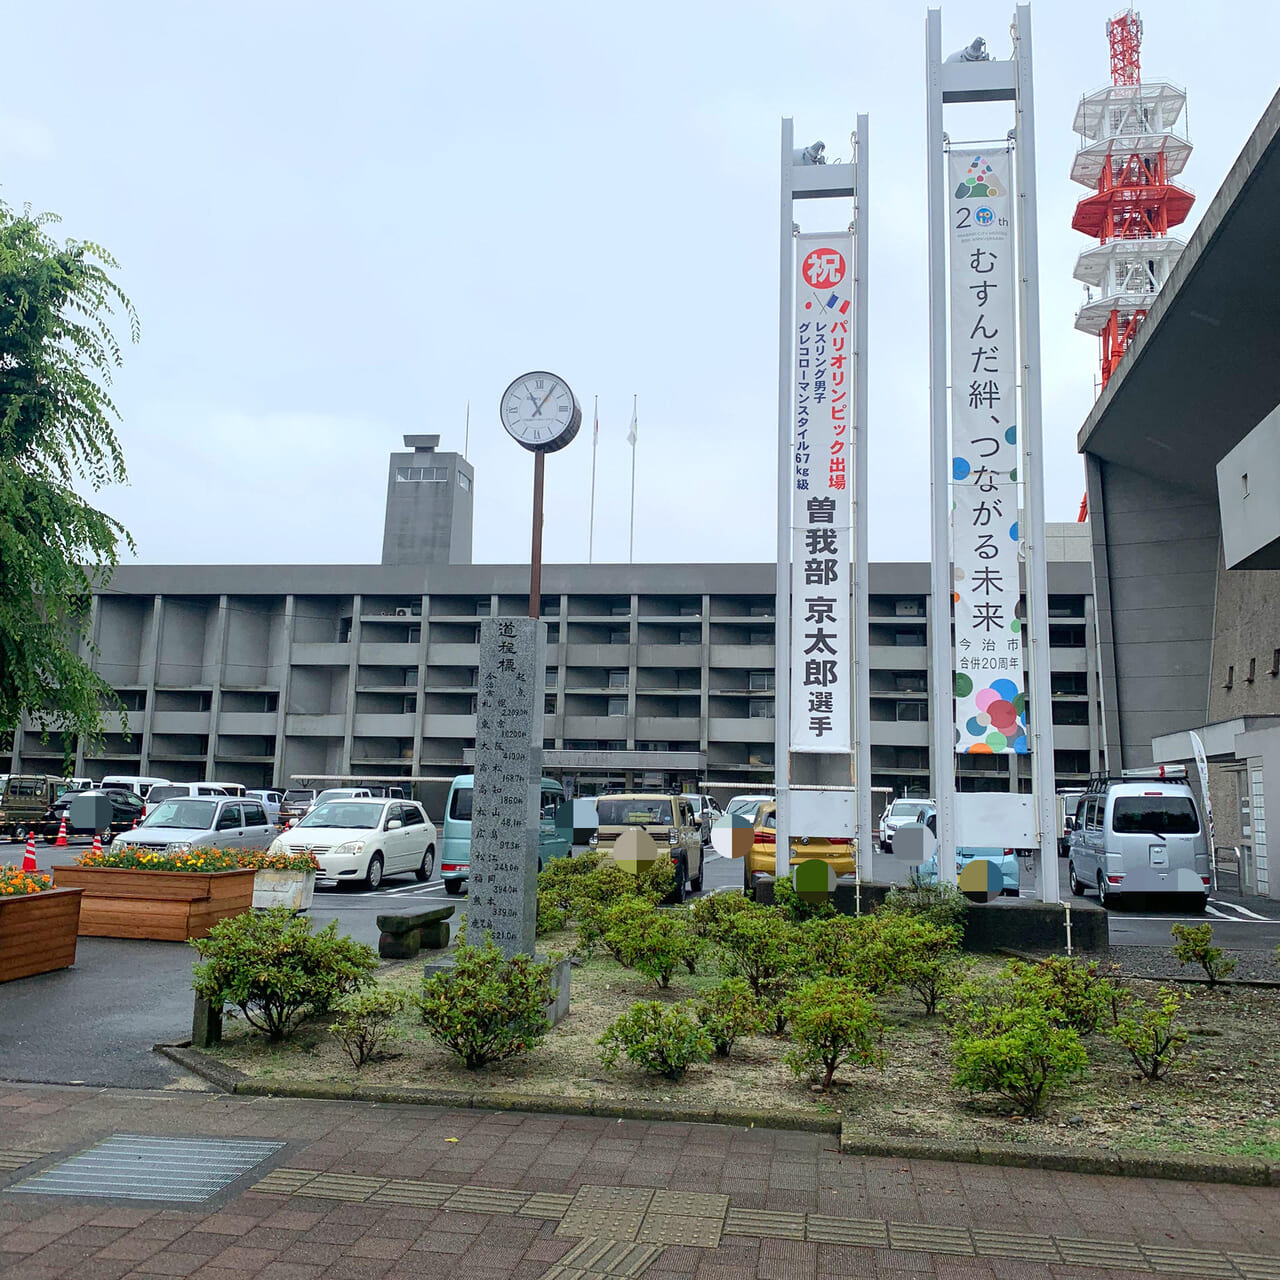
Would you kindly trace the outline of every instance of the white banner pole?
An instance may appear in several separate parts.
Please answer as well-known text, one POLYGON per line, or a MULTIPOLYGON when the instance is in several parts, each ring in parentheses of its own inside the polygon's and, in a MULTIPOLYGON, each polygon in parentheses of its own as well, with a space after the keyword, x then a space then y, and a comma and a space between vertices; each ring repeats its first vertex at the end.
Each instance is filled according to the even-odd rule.
POLYGON ((1054 749, 1052 722, 1040 366, 1041 361, 1032 59, 1031 5, 1018 4, 1015 19, 1015 46, 1017 70, 1016 126, 1016 165, 1021 286, 1019 311, 1021 316, 1023 477, 1025 488, 1025 551, 1031 720, 1028 726, 1033 784, 1040 838, 1040 895, 1043 902, 1061 901, 1057 852, 1054 749))
POLYGON ((943 182, 944 153, 941 34, 941 11, 932 8, 927 13, 926 38, 927 121, 926 138, 928 210, 931 539, 931 588, 929 614, 930 656, 931 777, 936 805, 939 881, 956 884, 954 805, 955 774, 951 631, 951 573, 949 540, 950 455, 947 424, 947 374, 946 203, 943 182))
POLYGON ((868 115, 859 114, 856 121, 855 180, 856 205, 854 298, 856 355, 855 474, 855 594, 853 614, 854 640, 854 780, 856 787, 856 828, 859 878, 872 880, 875 846, 872 816, 869 678, 869 524, 868 501, 868 378, 869 168, 868 115))
POLYGON ((777 451, 777 562, 775 586, 775 874, 780 879, 789 875, 790 634, 791 628, 791 522, 793 471, 791 392, 793 376, 792 335, 792 310, 794 298, 794 260, 792 192, 793 150, 793 121, 790 117, 782 119, 780 163, 778 428, 777 451))

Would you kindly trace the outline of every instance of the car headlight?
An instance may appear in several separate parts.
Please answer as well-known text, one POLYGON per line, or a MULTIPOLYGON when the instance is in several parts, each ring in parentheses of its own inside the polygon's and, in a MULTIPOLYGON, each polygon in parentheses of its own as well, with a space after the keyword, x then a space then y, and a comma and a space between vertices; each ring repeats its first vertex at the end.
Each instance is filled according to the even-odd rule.
POLYGON ((362 840, 357 840, 344 843, 336 847, 332 851, 335 856, 353 856, 358 855, 362 852, 365 842, 362 840))
POLYGON ((269 847, 268 852, 271 855, 275 855, 282 854, 286 852, 283 842, 279 837, 275 838, 269 847))
POLYGON ((192 844, 188 841, 182 842, 172 842, 166 845, 166 852, 185 852, 191 850, 192 844))

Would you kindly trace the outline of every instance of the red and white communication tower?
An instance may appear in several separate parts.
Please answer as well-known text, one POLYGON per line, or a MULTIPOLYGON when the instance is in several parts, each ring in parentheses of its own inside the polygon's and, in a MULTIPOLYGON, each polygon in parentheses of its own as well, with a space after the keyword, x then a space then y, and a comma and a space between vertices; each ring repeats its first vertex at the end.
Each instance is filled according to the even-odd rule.
POLYGON ((1185 90, 1165 81, 1142 81, 1140 70, 1141 18, 1130 8, 1107 23, 1113 85, 1082 97, 1073 124, 1082 141, 1071 171, 1071 178, 1092 192, 1078 203, 1071 225, 1100 243, 1081 254, 1073 275, 1086 285, 1086 300, 1076 316, 1076 329, 1100 336, 1102 387, 1107 383, 1186 244, 1168 233, 1186 219, 1195 197, 1171 181, 1184 170, 1192 147, 1177 125, 1186 105, 1185 90))

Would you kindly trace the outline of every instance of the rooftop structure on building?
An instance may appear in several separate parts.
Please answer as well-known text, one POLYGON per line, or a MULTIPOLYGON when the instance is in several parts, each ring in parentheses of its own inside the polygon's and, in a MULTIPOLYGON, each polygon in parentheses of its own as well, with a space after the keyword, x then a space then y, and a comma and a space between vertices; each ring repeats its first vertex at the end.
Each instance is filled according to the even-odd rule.
POLYGON ((1100 243, 1080 254, 1074 274, 1086 287, 1086 301, 1077 314, 1075 327, 1100 339, 1101 385, 1105 387, 1186 245, 1169 232, 1186 219, 1195 197, 1173 181, 1185 168, 1192 146, 1179 126, 1186 104, 1185 90, 1165 81, 1142 81, 1140 64, 1141 16, 1130 8, 1107 23, 1113 84, 1083 97, 1077 110, 1073 127, 1082 140, 1071 171, 1072 180, 1092 190, 1077 206, 1072 226, 1100 243))

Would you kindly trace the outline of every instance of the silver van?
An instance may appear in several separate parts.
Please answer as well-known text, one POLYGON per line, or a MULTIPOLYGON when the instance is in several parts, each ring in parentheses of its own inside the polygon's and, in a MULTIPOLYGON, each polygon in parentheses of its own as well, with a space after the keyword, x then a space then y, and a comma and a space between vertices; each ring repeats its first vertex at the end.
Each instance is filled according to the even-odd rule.
POLYGON ((1096 892, 1102 905, 1114 907, 1139 894, 1177 894, 1192 912, 1205 911, 1210 887, 1209 851, 1206 833, 1193 792, 1186 782, 1130 776, 1097 780, 1077 802, 1068 848, 1070 886, 1074 894, 1096 892))

